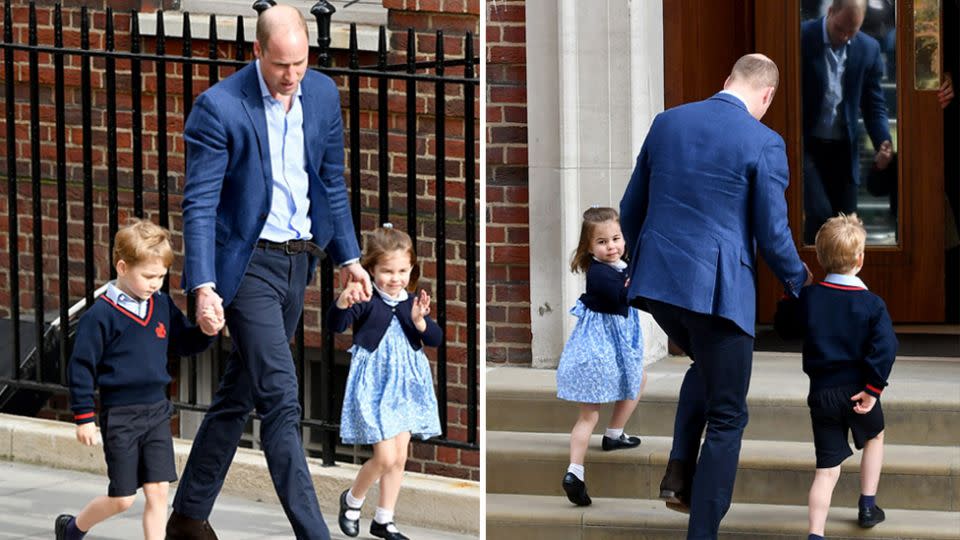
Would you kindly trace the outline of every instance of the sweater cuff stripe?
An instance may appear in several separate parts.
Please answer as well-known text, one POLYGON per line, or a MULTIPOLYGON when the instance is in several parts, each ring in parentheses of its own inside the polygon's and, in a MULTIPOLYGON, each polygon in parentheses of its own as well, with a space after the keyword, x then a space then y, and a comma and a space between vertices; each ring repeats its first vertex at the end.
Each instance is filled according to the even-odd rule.
POLYGON ((80 421, 90 419, 94 417, 95 416, 95 412, 87 412, 89 413, 84 413, 75 415, 74 418, 75 421, 80 421))
POLYGON ((866 388, 866 389, 874 393, 878 396, 882 393, 883 389, 879 389, 872 385, 868 384, 867 383, 866 388))

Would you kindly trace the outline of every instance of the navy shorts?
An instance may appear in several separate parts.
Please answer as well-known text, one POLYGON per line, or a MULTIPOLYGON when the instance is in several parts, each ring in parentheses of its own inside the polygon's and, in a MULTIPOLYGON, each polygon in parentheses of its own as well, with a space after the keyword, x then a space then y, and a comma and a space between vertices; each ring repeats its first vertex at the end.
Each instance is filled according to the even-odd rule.
POLYGON ((109 480, 108 495, 112 497, 133 496, 144 483, 173 482, 177 479, 170 420, 174 407, 168 399, 154 403, 118 406, 104 410, 99 416, 109 480))
POLYGON ((864 389, 859 385, 849 386, 819 390, 808 395, 808 405, 810 409, 816 455, 816 468, 831 468, 840 464, 853 453, 849 445, 848 432, 852 435, 855 446, 858 450, 884 430, 884 419, 881 404, 879 399, 868 414, 858 414, 853 409, 855 403, 849 398, 864 389))

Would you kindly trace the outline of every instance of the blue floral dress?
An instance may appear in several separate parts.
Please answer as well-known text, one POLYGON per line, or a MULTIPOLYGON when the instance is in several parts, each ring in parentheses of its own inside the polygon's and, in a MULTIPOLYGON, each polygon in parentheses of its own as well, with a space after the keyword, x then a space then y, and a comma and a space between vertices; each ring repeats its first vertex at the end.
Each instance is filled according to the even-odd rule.
MULTIPOLYGON (((355 345, 350 348, 352 358, 345 391, 341 416, 340 435, 344 444, 370 444, 389 439, 408 430, 412 437, 426 439, 441 434, 437 403, 429 361, 422 350, 414 350, 403 331, 398 319, 394 316, 381 342, 373 352, 355 345)), ((388 304, 397 300, 381 294, 388 304)))
POLYGON ((557 395, 560 399, 583 403, 605 403, 620 400, 635 399, 639 393, 642 376, 643 341, 638 309, 630 307, 626 317, 615 314, 602 313, 590 310, 579 299, 570 312, 579 319, 562 352, 557 372, 557 395))

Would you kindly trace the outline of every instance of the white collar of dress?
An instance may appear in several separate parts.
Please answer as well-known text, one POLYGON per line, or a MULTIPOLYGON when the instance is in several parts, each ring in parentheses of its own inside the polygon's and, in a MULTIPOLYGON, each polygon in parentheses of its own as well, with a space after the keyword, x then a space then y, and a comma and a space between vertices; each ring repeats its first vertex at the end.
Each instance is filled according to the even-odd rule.
POLYGON ((402 302, 407 300, 409 295, 407 291, 403 289, 400 292, 396 297, 390 295, 381 289, 374 283, 372 283, 373 288, 385 303, 391 306, 395 306, 402 302))
POLYGON ((616 260, 618 261, 610 262, 603 261, 593 256, 593 260, 599 263, 608 265, 619 271, 622 271, 628 267, 627 263, 621 259, 616 260))

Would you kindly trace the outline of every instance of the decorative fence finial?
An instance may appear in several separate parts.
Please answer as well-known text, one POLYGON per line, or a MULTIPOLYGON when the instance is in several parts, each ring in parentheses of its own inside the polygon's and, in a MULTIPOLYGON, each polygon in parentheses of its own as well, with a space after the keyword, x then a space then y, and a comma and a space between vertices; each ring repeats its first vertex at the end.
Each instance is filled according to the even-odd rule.
POLYGON ((331 42, 330 29, 332 16, 336 12, 336 8, 326 0, 320 0, 311 8, 310 12, 317 20, 318 31, 319 61, 321 66, 328 66, 329 60, 329 50, 331 42))

